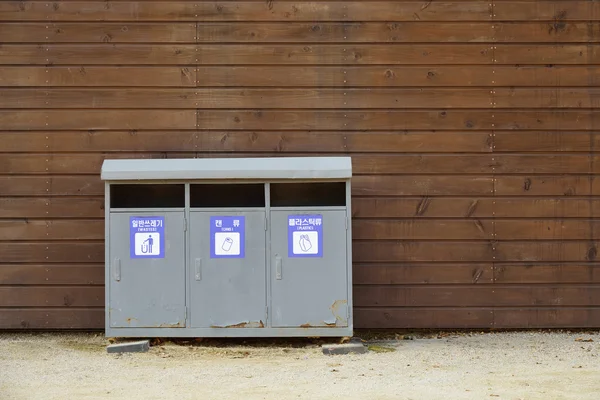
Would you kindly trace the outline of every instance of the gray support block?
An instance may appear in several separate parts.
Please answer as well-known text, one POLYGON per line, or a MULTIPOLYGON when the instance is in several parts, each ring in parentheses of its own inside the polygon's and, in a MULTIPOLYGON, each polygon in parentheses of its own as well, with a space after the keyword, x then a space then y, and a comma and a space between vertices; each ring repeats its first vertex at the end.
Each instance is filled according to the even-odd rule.
POLYGON ((328 355, 334 355, 357 354, 363 354, 368 352, 368 348, 361 343, 349 343, 345 344, 339 344, 323 345, 322 348, 323 354, 328 355))
POLYGON ((141 341, 133 342, 114 344, 107 346, 107 353, 127 353, 125 352, 133 353, 148 352, 150 345, 148 340, 141 341))

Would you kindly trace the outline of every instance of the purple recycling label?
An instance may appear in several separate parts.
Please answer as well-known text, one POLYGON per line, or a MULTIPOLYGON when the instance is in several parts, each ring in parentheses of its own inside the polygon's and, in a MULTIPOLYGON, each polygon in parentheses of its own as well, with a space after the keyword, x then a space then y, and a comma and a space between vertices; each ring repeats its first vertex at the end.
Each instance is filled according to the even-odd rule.
POLYGON ((165 239, 164 230, 165 226, 164 217, 152 216, 146 217, 130 217, 130 258, 165 258, 165 239))
POLYGON ((292 258, 297 257, 323 257, 323 219, 322 215, 288 215, 288 257, 292 258))
POLYGON ((211 258, 245 258, 245 216, 211 216, 210 221, 211 258))

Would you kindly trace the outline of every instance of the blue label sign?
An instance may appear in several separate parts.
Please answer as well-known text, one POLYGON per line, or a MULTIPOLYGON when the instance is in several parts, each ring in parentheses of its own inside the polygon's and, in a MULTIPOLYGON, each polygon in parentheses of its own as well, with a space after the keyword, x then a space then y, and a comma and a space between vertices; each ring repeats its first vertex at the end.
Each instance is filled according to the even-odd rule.
POLYGON ((323 220, 322 215, 290 215, 288 218, 288 257, 316 257, 323 258, 323 220))
POLYGON ((211 255, 211 258, 245 258, 245 216, 215 216, 210 218, 211 255))
POLYGON ((165 226, 164 217, 153 216, 151 217, 130 217, 130 258, 165 258, 165 241, 164 228, 165 226))

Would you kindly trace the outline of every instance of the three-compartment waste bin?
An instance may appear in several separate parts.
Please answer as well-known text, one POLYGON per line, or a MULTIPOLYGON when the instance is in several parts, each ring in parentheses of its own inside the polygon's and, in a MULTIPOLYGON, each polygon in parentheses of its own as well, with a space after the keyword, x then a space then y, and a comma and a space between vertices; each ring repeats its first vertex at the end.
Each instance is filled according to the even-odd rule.
POLYGON ((106 335, 123 337, 348 336, 352 334, 351 205, 351 160, 347 157, 296 157, 292 158, 162 159, 104 160, 101 177, 105 181, 106 245, 106 335))

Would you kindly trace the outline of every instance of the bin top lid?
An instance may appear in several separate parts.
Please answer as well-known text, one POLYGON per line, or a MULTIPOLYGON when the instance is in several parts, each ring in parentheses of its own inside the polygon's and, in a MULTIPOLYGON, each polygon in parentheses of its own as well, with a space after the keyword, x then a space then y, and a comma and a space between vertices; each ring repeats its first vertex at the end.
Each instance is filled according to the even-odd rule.
POLYGON ((352 175, 351 157, 277 157, 275 158, 213 158, 191 159, 122 159, 104 160, 101 171, 101 179, 109 181, 134 180, 254 180, 281 179, 349 179, 352 175))

